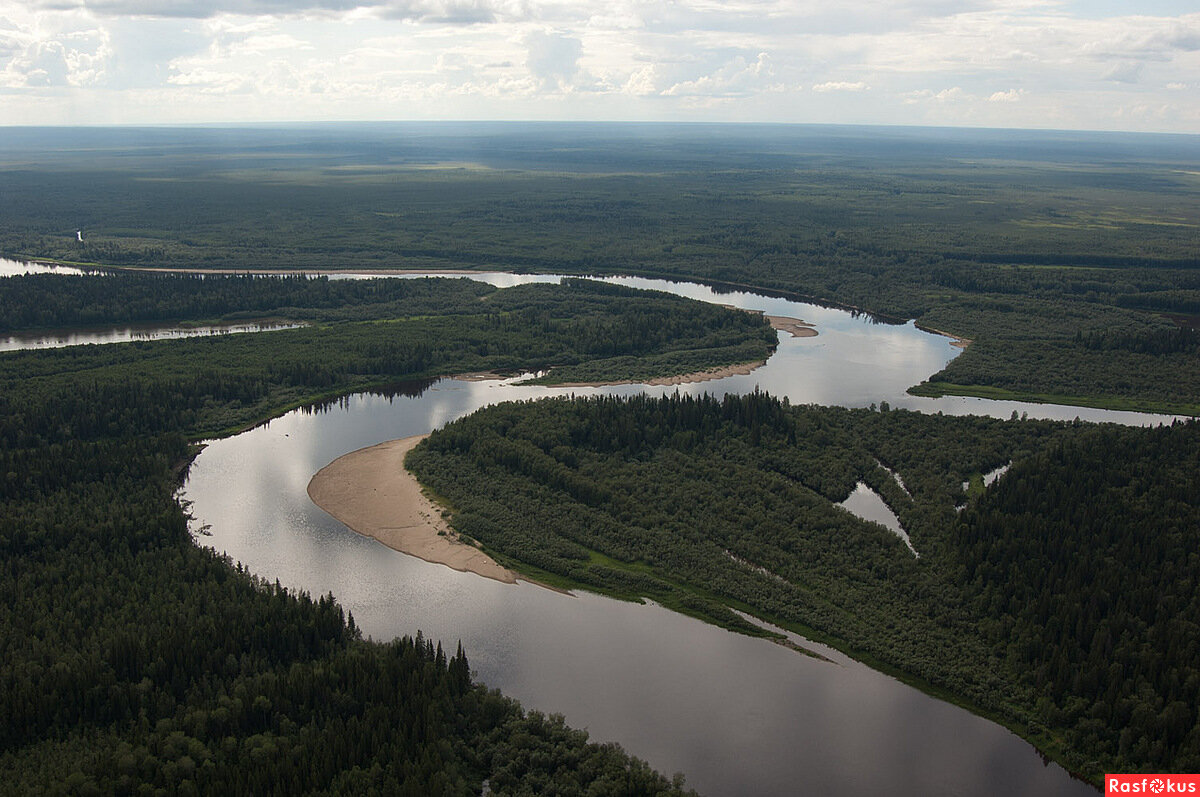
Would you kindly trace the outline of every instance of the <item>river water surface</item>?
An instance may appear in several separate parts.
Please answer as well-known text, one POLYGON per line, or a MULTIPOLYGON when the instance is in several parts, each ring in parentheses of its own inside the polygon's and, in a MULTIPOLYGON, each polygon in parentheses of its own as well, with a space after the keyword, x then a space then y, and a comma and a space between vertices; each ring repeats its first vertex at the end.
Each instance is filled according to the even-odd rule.
MULTIPOLYGON (((314 594, 333 593, 365 632, 378 640, 421 631, 451 648, 461 639, 477 678, 539 711, 564 714, 569 724, 589 730, 594 740, 615 741, 663 772, 684 772, 690 785, 705 794, 1090 795, 1096 791, 1044 761, 1030 745, 992 722, 935 699, 829 649, 805 641, 832 661, 819 661, 765 640, 740 636, 655 606, 625 603, 586 593, 565 595, 524 583, 506 585, 400 554, 350 531, 309 502, 305 489, 312 474, 339 455, 386 440, 428 432, 455 418, 499 401, 568 394, 739 393, 759 388, 799 403, 863 406, 880 402, 927 411, 1083 419, 1139 424, 1169 421, 1170 417, 962 398, 931 400, 908 396, 903 390, 938 370, 957 353, 948 339, 904 325, 879 324, 844 311, 745 293, 719 294, 704 286, 622 278, 614 281, 802 319, 817 326, 819 337, 795 338, 782 333, 778 351, 765 366, 747 375, 665 389, 634 385, 566 389, 515 385, 516 380, 466 381, 449 379, 411 388, 406 395, 355 394, 322 409, 296 410, 243 434, 210 443, 194 462, 180 498, 189 502, 201 543, 223 551, 258 575, 314 594)), ((476 278, 507 285, 533 278, 495 274, 476 278)), ((913 555, 898 544, 897 555, 913 555)))

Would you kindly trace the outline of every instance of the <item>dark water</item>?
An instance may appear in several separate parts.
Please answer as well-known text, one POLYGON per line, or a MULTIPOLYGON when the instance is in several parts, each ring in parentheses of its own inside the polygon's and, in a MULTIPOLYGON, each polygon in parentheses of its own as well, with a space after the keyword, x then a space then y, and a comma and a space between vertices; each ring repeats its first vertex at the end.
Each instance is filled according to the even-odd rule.
MULTIPOLYGON (((677 388, 618 387, 555 389, 501 383, 443 380, 412 396, 355 395, 318 411, 296 411, 236 437, 212 442, 196 460, 180 498, 190 501, 196 527, 211 526, 200 542, 227 553, 261 576, 318 594, 332 591, 367 633, 380 640, 421 630, 451 647, 461 639, 477 677, 539 711, 558 712, 598 740, 616 741, 664 772, 684 771, 690 785, 707 794, 1092 795, 1095 791, 1041 760, 1032 747, 1002 727, 932 698, 819 645, 833 663, 819 661, 763 640, 736 635, 652 605, 622 603, 590 594, 564 595, 523 583, 506 585, 406 556, 353 533, 310 503, 305 490, 312 473, 344 453, 382 441, 430 431, 461 415, 498 401, 560 394, 670 392, 677 388)), ((944 339, 906 326, 883 325, 836 310, 743 294, 716 296, 706 288, 621 278, 622 284, 660 288, 813 322, 821 336, 797 340, 782 334, 779 352, 753 374, 678 388, 689 393, 743 392, 757 387, 798 402, 863 406, 880 401, 946 413, 986 412, 1006 417, 1015 409, 1039 417, 1087 417, 1129 423, 1158 422, 1160 417, 1004 402, 916 399, 903 389, 934 372, 958 352, 944 339)))

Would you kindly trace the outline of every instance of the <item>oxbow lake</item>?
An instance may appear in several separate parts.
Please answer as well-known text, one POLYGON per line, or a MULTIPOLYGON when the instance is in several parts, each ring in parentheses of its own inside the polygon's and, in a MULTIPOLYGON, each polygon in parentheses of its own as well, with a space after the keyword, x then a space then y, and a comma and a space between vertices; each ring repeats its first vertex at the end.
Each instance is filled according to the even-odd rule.
MULTIPOLYGON (((757 388, 798 402, 858 407, 881 403, 932 412, 1094 420, 1133 424, 1170 422, 1163 416, 965 398, 923 399, 906 395, 905 389, 934 373, 959 352, 947 338, 841 310, 748 293, 720 293, 701 285, 615 277, 608 281, 802 319, 815 325, 820 336, 800 339, 781 332, 779 349, 766 365, 748 375, 676 387, 546 388, 514 384, 518 379, 475 381, 448 379, 410 386, 391 395, 357 394, 324 407, 297 410, 235 437, 212 441, 196 459, 180 495, 193 515, 198 542, 226 553, 263 578, 316 594, 333 593, 367 635, 382 640, 421 631, 452 649, 461 640, 477 678, 539 711, 561 714, 600 741, 615 741, 665 773, 684 772, 691 787, 710 795, 949 795, 1094 795, 1096 790, 1041 759, 1033 747, 999 725, 931 697, 821 645, 792 637, 831 660, 822 662, 768 641, 734 634, 656 606, 620 602, 588 593, 562 594, 523 582, 507 585, 418 560, 353 533, 309 502, 305 486, 316 471, 342 454, 383 441, 431 431, 460 416, 499 401, 569 394, 743 393, 757 388)), ((480 273, 471 277, 502 286, 556 277, 480 273)), ((898 539, 897 556, 913 555, 898 539)))

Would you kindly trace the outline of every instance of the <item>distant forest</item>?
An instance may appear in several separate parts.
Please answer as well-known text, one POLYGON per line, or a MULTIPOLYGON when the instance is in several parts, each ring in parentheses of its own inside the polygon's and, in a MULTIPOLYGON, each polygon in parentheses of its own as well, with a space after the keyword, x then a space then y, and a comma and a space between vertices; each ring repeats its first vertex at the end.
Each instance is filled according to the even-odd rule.
POLYGON ((436 431, 408 456, 408 466, 453 508, 452 524, 508 564, 543 578, 629 598, 644 597, 746 633, 764 633, 729 610, 734 607, 827 641, 1007 722, 1073 770, 1097 781, 1104 771, 1193 771, 1200 767, 1200 627, 1200 505, 1200 423, 1151 429, 928 415, 908 411, 795 407, 757 393, 720 400, 704 397, 555 399, 491 406, 436 431), (915 559, 895 534, 835 507, 862 481, 879 492, 901 520, 920 556, 915 559), (966 494, 962 485, 1009 461, 1014 464, 998 484, 966 494))
POLYGON ((1200 414, 1200 361, 1189 333, 1200 321, 1200 149, 1195 137, 789 126, 385 125, 264 131, 0 131, 6 154, 0 160, 0 254, 99 264, 215 268, 485 268, 582 274, 619 273, 693 279, 779 290, 905 318, 973 340, 975 345, 916 390, 925 394, 957 393, 1192 414, 1200 414))

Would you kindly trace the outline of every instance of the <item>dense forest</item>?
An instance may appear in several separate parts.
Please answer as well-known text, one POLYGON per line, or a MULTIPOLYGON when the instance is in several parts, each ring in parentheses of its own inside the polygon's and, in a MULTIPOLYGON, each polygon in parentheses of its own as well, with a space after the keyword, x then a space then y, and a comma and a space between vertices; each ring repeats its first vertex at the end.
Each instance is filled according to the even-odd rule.
POLYGON ((729 610, 735 607, 830 642, 1009 723, 1074 770, 1095 779, 1105 771, 1188 771, 1200 766, 1198 582, 1200 425, 1129 429, 1046 422, 929 416, 907 411, 796 407, 758 393, 739 397, 587 398, 496 405, 449 424, 409 454, 408 465, 453 508, 453 526, 511 565, 535 575, 628 598, 646 597, 746 633, 763 633, 729 610), (895 534, 835 507, 862 481, 875 489, 897 513, 920 556, 914 558, 895 534), (963 483, 1010 461, 1014 466, 995 486, 964 492, 963 483))
POLYGON ((273 268, 486 268, 583 274, 628 273, 774 289, 904 318, 970 339, 976 344, 918 390, 926 394, 958 393, 1199 414, 1200 361, 1169 347, 1174 331, 1196 325, 1200 309, 1200 146, 1193 137, 755 126, 394 126, 278 131, 57 131, 36 137, 23 130, 0 133, 10 144, 0 165, 0 254, 117 266, 273 268), (1134 343, 1098 350, 1079 338, 1118 328, 1134 343))
MULTIPOLYGON (((0 354, 0 563, 0 793, 479 794, 484 780, 495 794, 675 794, 682 789, 614 746, 589 743, 586 735, 471 683, 466 655, 419 636, 382 644, 365 641, 331 595, 312 598, 259 580, 191 540, 184 511, 172 496, 200 438, 253 423, 306 400, 416 376, 495 368, 541 368, 559 361, 583 362, 595 352, 695 353, 688 336, 765 347, 761 317, 589 282, 495 290, 439 279, 410 287, 418 312, 486 299, 484 313, 326 324, 279 332, 0 354)), ((160 281, 166 306, 179 282, 160 281)))

